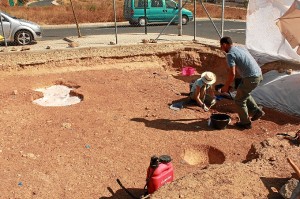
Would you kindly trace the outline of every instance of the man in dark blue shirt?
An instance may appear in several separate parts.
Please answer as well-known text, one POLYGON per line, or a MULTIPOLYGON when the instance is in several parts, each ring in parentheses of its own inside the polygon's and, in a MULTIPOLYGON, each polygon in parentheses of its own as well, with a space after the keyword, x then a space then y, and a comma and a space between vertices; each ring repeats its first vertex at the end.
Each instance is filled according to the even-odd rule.
POLYGON ((262 117, 265 113, 260 109, 251 95, 251 91, 255 89, 259 84, 262 80, 262 74, 261 69, 255 60, 246 48, 239 46, 234 46, 230 37, 223 37, 220 41, 221 49, 226 52, 226 57, 228 68, 228 75, 227 80, 222 90, 224 92, 228 92, 230 84, 234 81, 236 74, 236 70, 240 76, 241 76, 242 80, 237 89, 236 97, 235 98, 235 102, 238 107, 238 113, 240 121, 235 124, 238 127, 244 129, 248 129, 252 128, 251 121, 255 121, 262 117), (248 112, 254 114, 250 120, 248 112))

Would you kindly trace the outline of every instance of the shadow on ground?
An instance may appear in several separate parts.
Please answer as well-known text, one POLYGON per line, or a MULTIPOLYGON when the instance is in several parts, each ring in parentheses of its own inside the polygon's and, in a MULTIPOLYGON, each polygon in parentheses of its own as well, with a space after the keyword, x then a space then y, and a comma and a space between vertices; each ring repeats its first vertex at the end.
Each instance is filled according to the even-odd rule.
POLYGON ((269 199, 281 199, 283 198, 280 193, 274 191, 273 189, 275 189, 279 191, 282 186, 290 179, 288 178, 272 178, 262 177, 260 178, 263 183, 268 190, 269 191, 268 198, 269 199))
POLYGON ((99 197, 99 199, 130 199, 137 198, 137 199, 144 195, 145 191, 144 189, 128 188, 126 189, 134 196, 131 196, 127 193, 126 192, 124 189, 120 189, 115 192, 109 187, 107 187, 108 191, 110 192, 112 196, 108 197, 99 197))

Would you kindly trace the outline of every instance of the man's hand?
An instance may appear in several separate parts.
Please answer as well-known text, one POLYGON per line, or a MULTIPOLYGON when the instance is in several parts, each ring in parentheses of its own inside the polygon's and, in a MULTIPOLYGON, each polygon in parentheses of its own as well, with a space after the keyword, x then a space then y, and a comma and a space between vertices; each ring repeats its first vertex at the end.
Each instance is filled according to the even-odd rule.
POLYGON ((225 92, 227 93, 229 92, 229 88, 231 84, 234 80, 235 76, 235 66, 231 66, 233 67, 229 67, 228 70, 228 75, 227 80, 225 84, 221 89, 221 92, 225 92))

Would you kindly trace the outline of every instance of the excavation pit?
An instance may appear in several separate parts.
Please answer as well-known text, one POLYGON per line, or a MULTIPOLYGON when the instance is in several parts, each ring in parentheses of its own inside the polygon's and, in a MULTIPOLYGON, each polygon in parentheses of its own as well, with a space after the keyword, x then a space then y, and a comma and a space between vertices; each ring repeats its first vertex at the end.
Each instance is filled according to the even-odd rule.
POLYGON ((201 166, 205 166, 209 164, 223 164, 226 158, 223 152, 216 148, 208 145, 201 145, 199 146, 193 147, 185 149, 182 154, 181 156, 184 161, 188 164, 194 166, 198 165, 201 166))

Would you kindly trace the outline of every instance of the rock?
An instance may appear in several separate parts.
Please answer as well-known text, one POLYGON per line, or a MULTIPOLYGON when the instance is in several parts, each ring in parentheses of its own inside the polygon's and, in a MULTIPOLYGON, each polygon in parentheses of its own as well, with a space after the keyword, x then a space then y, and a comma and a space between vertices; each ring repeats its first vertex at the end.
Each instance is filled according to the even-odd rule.
POLYGON ((157 43, 157 40, 153 39, 150 39, 150 43, 157 43))
POLYGON ((130 171, 132 170, 128 167, 124 168, 129 171, 130 171))
POLYGON ((46 49, 51 49, 51 46, 46 46, 46 49))
POLYGON ((116 45, 116 43, 111 41, 109 44, 112 45, 116 45))
POLYGON ((2 48, 0 51, 1 52, 8 52, 8 49, 6 48, 2 48))
POLYGON ((298 199, 300 195, 300 183, 299 181, 296 187, 293 191, 292 194, 291 199, 298 199))
POLYGON ((142 39, 142 43, 149 43, 149 40, 147 39, 142 39))
POLYGON ((25 51, 30 50, 30 47, 24 46, 21 48, 21 51, 25 51))
POLYGON ((288 69, 287 71, 286 69, 286 72, 289 76, 290 75, 294 72, 293 71, 292 69, 288 69))
POLYGON ((28 157, 32 159, 36 159, 37 157, 32 153, 28 153, 27 156, 28 157))
POLYGON ((72 48, 79 47, 79 43, 77 42, 71 42, 67 45, 72 48))
POLYGON ((22 157, 25 157, 33 159, 37 159, 37 156, 35 154, 31 153, 23 154, 23 151, 20 151, 22 157))
POLYGON ((16 91, 15 89, 12 93, 12 95, 17 95, 18 93, 17 89, 16 91))
POLYGON ((14 47, 10 50, 13 51, 17 51, 17 48, 14 47))
POLYGON ((300 181, 294 178, 293 178, 289 180, 288 181, 285 185, 284 184, 281 188, 279 192, 285 199, 290 199, 294 190, 297 186, 299 182, 300 181))
POLYGON ((269 161, 276 161, 276 158, 275 157, 271 157, 270 156, 269 161))
POLYGON ((62 127, 67 128, 65 129, 70 129, 71 128, 71 124, 69 123, 62 123, 62 127))

